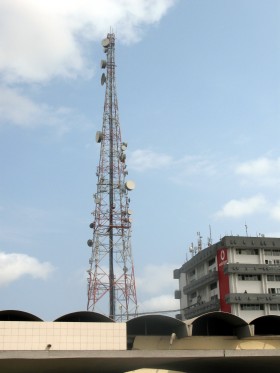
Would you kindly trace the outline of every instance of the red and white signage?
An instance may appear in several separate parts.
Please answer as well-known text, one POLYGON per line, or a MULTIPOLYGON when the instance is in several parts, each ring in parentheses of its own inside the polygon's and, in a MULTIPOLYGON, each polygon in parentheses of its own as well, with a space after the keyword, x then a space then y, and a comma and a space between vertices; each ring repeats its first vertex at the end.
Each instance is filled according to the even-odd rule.
POLYGON ((226 312, 231 312, 231 308, 230 304, 227 304, 225 300, 225 296, 230 293, 229 292, 229 275, 224 273, 224 265, 228 263, 227 254, 227 249, 225 248, 221 248, 217 250, 217 254, 218 274, 219 283, 220 299, 220 307, 221 311, 226 312))

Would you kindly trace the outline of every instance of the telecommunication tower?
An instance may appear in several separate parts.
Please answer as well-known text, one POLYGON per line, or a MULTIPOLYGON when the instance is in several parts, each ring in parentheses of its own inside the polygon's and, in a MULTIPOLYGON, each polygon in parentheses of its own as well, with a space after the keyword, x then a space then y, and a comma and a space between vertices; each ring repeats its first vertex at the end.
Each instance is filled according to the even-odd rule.
POLYGON ((127 320, 137 314, 137 302, 134 269, 131 247, 131 216, 132 212, 129 208, 130 199, 128 195, 135 186, 134 182, 130 180, 126 181, 127 172, 126 165, 126 153, 127 143, 122 142, 118 108, 115 75, 115 37, 114 33, 109 33, 106 38, 101 41, 107 58, 101 61, 101 68, 107 71, 101 75, 101 84, 106 86, 102 131, 96 131, 96 142, 101 145, 99 163, 96 174, 97 178, 97 190, 94 195, 95 209, 92 213, 94 221, 89 225, 93 232, 92 238, 87 241, 92 250, 89 261, 90 267, 88 271, 88 297, 87 310, 91 311, 96 310, 96 303, 105 301, 109 306, 109 317, 116 321, 127 320))

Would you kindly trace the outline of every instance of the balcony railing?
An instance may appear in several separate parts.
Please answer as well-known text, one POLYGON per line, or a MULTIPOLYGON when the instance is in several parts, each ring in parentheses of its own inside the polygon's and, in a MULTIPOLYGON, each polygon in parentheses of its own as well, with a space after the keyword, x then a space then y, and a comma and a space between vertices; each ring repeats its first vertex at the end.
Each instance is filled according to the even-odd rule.
POLYGON ((189 292, 190 293, 197 289, 202 287, 215 281, 217 281, 218 277, 218 273, 215 269, 214 271, 210 272, 206 275, 187 285, 183 287, 183 292, 186 296, 189 292))
POLYGON ((200 315, 209 312, 218 311, 220 308, 220 303, 219 299, 214 299, 208 302, 204 302, 196 303, 195 305, 185 308, 183 312, 184 312, 184 317, 187 319, 189 319, 200 315))
POLYGON ((227 304, 239 304, 243 303, 248 304, 280 304, 280 294, 255 293, 233 293, 226 295, 225 299, 227 304))

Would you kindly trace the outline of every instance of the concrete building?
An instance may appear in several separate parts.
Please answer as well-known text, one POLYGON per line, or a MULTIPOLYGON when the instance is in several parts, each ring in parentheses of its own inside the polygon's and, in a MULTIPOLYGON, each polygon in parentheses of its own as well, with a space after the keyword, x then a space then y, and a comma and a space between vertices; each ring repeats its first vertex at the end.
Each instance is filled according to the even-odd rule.
POLYGON ((182 320, 190 319, 208 312, 217 311, 229 312, 249 322, 258 317, 265 315, 280 315, 280 238, 260 237, 225 236, 218 242, 200 251, 178 269, 174 269, 174 279, 179 279, 179 290, 175 290, 175 298, 180 300, 181 313, 175 316, 182 320))

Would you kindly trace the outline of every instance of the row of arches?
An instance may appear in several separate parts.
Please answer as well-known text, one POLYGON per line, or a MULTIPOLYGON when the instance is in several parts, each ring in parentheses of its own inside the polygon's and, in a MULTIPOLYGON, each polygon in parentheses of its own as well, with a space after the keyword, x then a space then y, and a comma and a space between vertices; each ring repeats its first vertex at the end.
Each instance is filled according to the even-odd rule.
MULTIPOLYGON (((237 329, 250 325, 254 325, 255 335, 280 335, 280 316, 274 315, 268 315, 259 317, 248 323, 240 317, 227 313, 218 311, 205 314, 191 320, 184 322, 169 316, 156 314, 139 316, 127 321, 127 336, 153 335, 158 336, 170 335, 174 332, 179 338, 185 336, 186 325, 192 328, 191 336, 232 336, 237 335, 237 329)), ((115 322, 103 314, 87 311, 79 311, 63 315, 53 321, 56 322, 115 322)), ((2 310, 0 313, 0 321, 43 321, 42 319, 30 313, 18 310, 2 310)))

